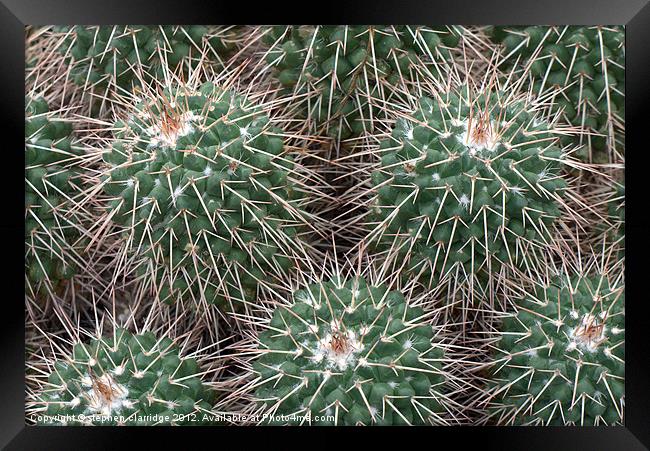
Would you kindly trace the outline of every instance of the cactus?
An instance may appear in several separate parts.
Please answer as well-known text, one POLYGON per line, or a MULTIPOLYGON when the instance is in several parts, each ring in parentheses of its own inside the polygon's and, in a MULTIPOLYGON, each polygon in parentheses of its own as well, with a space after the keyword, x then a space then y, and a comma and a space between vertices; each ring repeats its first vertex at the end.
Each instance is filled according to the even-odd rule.
POLYGON ((299 182, 293 180, 298 167, 284 149, 281 131, 275 127, 263 110, 228 89, 223 89, 206 82, 198 91, 188 86, 167 89, 152 100, 140 101, 127 122, 116 124, 116 139, 111 149, 102 155, 107 166, 104 189, 110 197, 108 211, 111 220, 125 228, 125 242, 138 267, 139 275, 155 281, 155 290, 160 299, 171 302, 181 298, 218 304, 223 307, 234 308, 233 301, 249 300, 254 296, 259 282, 274 274, 281 274, 292 265, 290 257, 300 247, 295 236, 304 219, 300 210, 299 182))
POLYGON ((327 135, 340 140, 361 135, 370 116, 379 112, 369 109, 367 96, 376 96, 381 89, 381 83, 396 84, 401 80, 414 78, 417 71, 413 66, 423 66, 422 61, 442 61, 451 59, 449 49, 457 46, 460 39, 460 32, 454 29, 422 27, 326 26, 312 27, 288 27, 276 26, 270 28, 263 39, 270 47, 266 55, 266 61, 276 68, 277 78, 287 91, 308 97, 308 116, 315 121, 316 129, 324 125, 327 135))
POLYGON ((25 266, 27 282, 36 292, 43 283, 54 289, 59 283, 72 277, 77 269, 72 245, 79 239, 80 234, 67 210, 80 188, 79 157, 83 151, 75 145, 71 122, 55 117, 49 110, 48 104, 42 99, 26 97, 25 137, 25 266))
POLYGON ((455 268, 462 268, 465 274, 473 274, 507 265, 516 266, 524 262, 523 245, 544 246, 551 238, 549 228, 560 213, 558 200, 568 185, 559 172, 565 160, 564 151, 557 146, 556 130, 536 114, 533 105, 504 91, 476 90, 466 85, 457 90, 451 89, 438 98, 422 97, 414 114, 398 118, 389 138, 382 141, 377 152, 381 159, 378 169, 371 175, 375 194, 370 213, 370 220, 374 228, 367 239, 380 250, 395 252, 406 262, 406 270, 433 284, 455 268))
POLYGON ((97 338, 86 344, 81 342, 74 345, 72 357, 55 361, 46 386, 37 402, 42 408, 40 424, 53 425, 135 425, 208 424, 203 418, 209 418, 215 392, 201 380, 201 372, 194 358, 182 357, 176 344, 168 337, 158 339, 150 332, 134 335, 123 329, 117 329, 113 335, 97 338))
POLYGON ((625 107, 625 34, 622 27, 614 26, 582 27, 578 26, 558 27, 531 26, 527 27, 500 27, 492 33, 496 41, 503 43, 506 58, 504 66, 511 69, 519 57, 519 65, 529 64, 533 92, 540 93, 551 88, 564 90, 555 95, 555 107, 564 110, 562 114, 567 123, 586 129, 587 145, 578 153, 583 159, 599 163, 608 163, 619 159, 608 157, 608 150, 622 152, 623 147, 616 135, 623 126, 625 107))
POLYGON ((198 58, 206 50, 205 43, 209 45, 208 57, 222 58, 233 50, 231 30, 222 30, 216 33, 204 26, 189 26, 185 27, 173 26, 68 26, 55 28, 55 32, 65 33, 59 50, 70 57, 70 76, 77 85, 104 87, 112 83, 127 91, 131 89, 133 82, 137 83, 141 68, 146 82, 150 79, 161 79, 166 69, 175 69, 189 57, 198 58))
POLYGON ((517 303, 518 312, 503 321, 502 332, 494 362, 494 398, 491 407, 493 418, 504 424, 575 425, 622 424, 624 399, 624 292, 622 287, 613 284, 603 275, 591 275, 562 281, 544 288, 538 288, 517 303))
POLYGON ((260 357, 253 363, 253 371, 259 375, 255 396, 266 409, 268 423, 291 424, 357 425, 427 424, 436 423, 442 410, 440 390, 446 381, 442 370, 443 350, 436 342, 432 326, 425 321, 426 315, 421 308, 412 306, 401 292, 388 290, 385 285, 370 285, 361 277, 340 283, 330 281, 313 284, 294 293, 292 306, 277 306, 267 330, 259 335, 260 357))

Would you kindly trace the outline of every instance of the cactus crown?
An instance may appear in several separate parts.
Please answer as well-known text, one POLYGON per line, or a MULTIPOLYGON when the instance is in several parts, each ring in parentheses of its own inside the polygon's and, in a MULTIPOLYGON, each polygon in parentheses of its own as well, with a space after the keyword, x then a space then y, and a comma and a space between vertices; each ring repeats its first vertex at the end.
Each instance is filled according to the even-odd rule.
POLYGON ((194 359, 181 357, 178 348, 170 338, 157 339, 150 331, 136 336, 123 329, 117 329, 113 336, 94 339, 88 344, 78 343, 74 346, 73 355, 67 360, 57 360, 48 379, 48 388, 44 389, 38 403, 44 405, 44 424, 70 424, 70 417, 73 423, 113 425, 195 424, 200 423, 203 412, 210 412, 214 392, 201 380, 199 367, 194 359))
POLYGON ((126 124, 118 124, 117 140, 103 158, 108 166, 105 190, 111 196, 110 213, 116 222, 127 227, 127 245, 139 260, 141 274, 154 272, 157 283, 157 292, 166 301, 182 297, 221 303, 226 299, 246 300, 254 294, 259 281, 268 275, 286 270, 291 264, 288 254, 298 247, 294 238, 303 219, 298 208, 301 197, 293 178, 295 167, 292 156, 285 153, 281 131, 274 127, 265 112, 229 90, 207 82, 198 91, 182 88, 163 93, 156 102, 141 102, 126 124))
POLYGON ((344 424, 348 425, 395 424, 428 424, 434 422, 441 411, 439 390, 446 380, 442 370, 443 349, 433 341, 433 329, 425 320, 426 315, 421 308, 411 306, 400 292, 388 290, 385 285, 373 286, 360 277, 343 283, 329 282, 316 283, 295 292, 293 305, 279 306, 274 312, 268 329, 259 336, 260 357, 254 362, 253 370, 260 376, 255 396, 266 408, 269 422, 297 424, 344 424))
POLYGON ((484 91, 472 95, 473 89, 467 86, 434 98, 422 97, 413 115, 398 118, 390 137, 381 142, 378 152, 381 157, 379 167, 371 176, 376 195, 370 216, 374 229, 370 236, 383 249, 391 248, 411 261, 407 268, 432 282, 458 265, 462 265, 466 273, 476 273, 493 265, 509 264, 522 257, 517 247, 525 243, 543 243, 549 236, 547 228, 559 214, 557 199, 567 185, 559 173, 565 155, 558 146, 553 127, 536 115, 525 101, 510 98, 509 93, 484 91))
POLYGON ((624 294, 622 287, 612 286, 604 276, 589 276, 535 290, 531 295, 517 302, 518 313, 504 320, 501 339, 497 344, 494 375, 495 399, 492 406, 493 413, 499 422, 511 424, 574 425, 622 424, 622 411, 624 402, 624 294))
POLYGON ((73 135, 71 122, 54 118, 49 112, 48 104, 42 99, 26 98, 25 140, 25 237, 26 253, 25 264, 28 281, 35 284, 45 281, 53 286, 63 280, 68 279, 74 274, 76 266, 70 256, 70 244, 79 237, 79 233, 69 220, 66 207, 79 190, 80 178, 78 167, 80 149, 73 145, 73 135))

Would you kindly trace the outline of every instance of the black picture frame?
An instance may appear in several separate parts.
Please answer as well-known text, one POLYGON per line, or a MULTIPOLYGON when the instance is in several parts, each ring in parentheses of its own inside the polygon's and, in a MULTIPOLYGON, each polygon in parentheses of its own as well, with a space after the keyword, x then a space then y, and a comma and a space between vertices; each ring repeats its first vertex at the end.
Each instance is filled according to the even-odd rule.
MULTIPOLYGON (((264 434, 264 442, 286 445, 290 443, 318 444, 314 434, 327 433, 322 443, 329 447, 337 445, 330 440, 340 434, 355 435, 361 440, 391 435, 415 443, 413 434, 435 434, 435 447, 445 443, 476 449, 550 449, 593 450, 616 449, 634 450, 650 448, 650 374, 648 370, 650 351, 647 321, 650 310, 643 292, 645 236, 648 228, 642 219, 649 191, 644 185, 644 171, 648 171, 647 131, 650 67, 650 4, 648 0, 496 0, 480 2, 470 0, 424 1, 420 0, 336 2, 267 2, 263 3, 178 1, 163 0, 90 2, 79 0, 1 0, 0 8, 2 68, 0 72, 0 110, 2 117, 4 149, 2 156, 12 160, 0 166, 9 170, 0 173, 0 232, 4 269, 0 271, 5 305, 1 311, 2 363, 0 367, 0 444, 8 449, 68 449, 84 448, 101 449, 134 442, 134 434, 146 434, 149 442, 169 440, 170 428, 62 428, 25 426, 24 351, 24 308, 19 300, 22 296, 23 265, 16 264, 24 253, 21 237, 24 217, 20 168, 24 102, 24 34, 26 25, 51 24, 194 24, 347 23, 436 24, 621 24, 626 26, 626 147, 632 149, 627 155, 627 228, 626 289, 628 293, 626 377, 626 427, 545 428, 541 427, 491 427, 416 429, 406 437, 391 428, 361 429, 282 429, 283 437, 273 440, 278 428, 228 428, 228 433, 247 441, 251 434, 264 434), (300 438, 293 440, 286 434, 301 434, 300 438)), ((211 428, 176 428, 173 433, 204 439, 215 446, 222 446, 225 429, 215 431, 211 428)))

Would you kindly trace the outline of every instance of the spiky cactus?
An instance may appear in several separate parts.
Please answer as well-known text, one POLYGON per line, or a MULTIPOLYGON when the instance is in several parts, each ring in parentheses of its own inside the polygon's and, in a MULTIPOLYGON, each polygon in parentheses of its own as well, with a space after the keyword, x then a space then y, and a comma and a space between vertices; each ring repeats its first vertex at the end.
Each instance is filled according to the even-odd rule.
POLYGON ((73 199, 80 191, 79 157, 83 151, 75 144, 71 123, 50 113, 48 105, 43 99, 26 97, 25 137, 25 268, 27 281, 32 290, 38 291, 40 286, 45 283, 52 289, 75 273, 77 266, 72 248, 81 235, 69 213, 70 208, 74 203, 73 199))
POLYGON ((306 26, 294 27, 275 26, 268 30, 264 38, 269 48, 265 60, 276 68, 278 80, 287 90, 305 98, 307 114, 318 130, 323 125, 327 134, 333 138, 344 139, 361 135, 372 116, 378 114, 379 110, 370 108, 367 98, 371 96, 379 96, 383 90, 382 83, 395 84, 404 79, 410 80, 423 70, 424 61, 442 61, 451 59, 449 49, 458 46, 461 33, 455 29, 424 27, 326 26, 310 27, 306 26))
POLYGON ((443 351, 434 338, 434 332, 421 308, 410 305, 402 293, 390 290, 384 285, 369 285, 362 277, 342 282, 327 281, 310 285, 295 292, 292 305, 276 307, 267 330, 259 336, 259 349, 262 354, 253 365, 253 371, 259 375, 255 396, 265 407, 266 421, 279 424, 361 425, 428 424, 439 422, 441 391, 446 379, 442 371, 443 351))
POLYGON ((77 85, 104 87, 111 83, 125 90, 130 90, 133 82, 138 84, 138 75, 148 80, 154 78, 162 79, 166 68, 175 69, 188 58, 199 59, 204 51, 209 58, 219 59, 226 56, 233 48, 232 40, 228 36, 232 30, 212 30, 204 26, 143 26, 90 26, 56 27, 55 31, 62 34, 64 38, 58 50, 70 57, 70 77, 77 85))
POLYGON ((46 386, 36 404, 41 406, 39 423, 47 425, 134 425, 209 424, 214 416, 210 413, 215 392, 201 380, 201 370, 193 358, 183 357, 174 341, 167 337, 158 339, 150 332, 134 335, 123 329, 116 329, 114 334, 95 339, 87 343, 77 343, 68 359, 55 361, 46 386))
POLYGON ((460 267, 464 274, 477 274, 482 271, 496 271, 500 265, 520 265, 526 256, 522 246, 542 246, 550 240, 549 227, 560 213, 558 200, 568 185, 560 173, 565 156, 558 144, 554 128, 536 114, 533 105, 515 97, 512 92, 479 90, 466 85, 440 94, 438 98, 422 97, 414 113, 398 117, 390 137, 382 141, 377 152, 381 160, 371 179, 375 195, 370 214, 372 230, 367 239, 384 252, 394 252, 405 262, 406 270, 419 276, 431 284, 455 268, 460 267))
POLYGON ((593 276, 558 280, 547 288, 537 288, 517 303, 517 313, 503 320, 501 339, 496 345, 498 351, 494 359, 494 377, 491 410, 491 417, 500 424, 575 425, 622 424, 624 404, 624 346, 625 315, 623 286, 610 283, 606 276, 593 276))
POLYGON ((123 227, 126 246, 141 275, 154 282, 154 293, 169 302, 181 299, 212 303, 234 308, 234 302, 252 299, 260 281, 274 274, 280 274, 292 265, 290 258, 300 247, 295 236, 304 219, 300 210, 301 196, 293 157, 283 149, 282 132, 272 124, 264 111, 228 89, 222 89, 208 82, 197 90, 188 86, 166 89, 164 93, 139 103, 127 122, 116 124, 116 140, 103 157, 106 164, 105 191, 111 197, 107 215, 123 227))
POLYGON ((554 27, 532 26, 528 27, 498 27, 493 34, 496 40, 503 43, 505 60, 504 67, 512 68, 517 60, 520 67, 530 65, 531 85, 535 94, 550 89, 562 90, 554 96, 555 107, 563 110, 562 116, 571 124, 585 128, 588 133, 582 140, 587 146, 577 154, 586 160, 601 163, 618 161, 607 154, 615 150, 622 155, 623 149, 620 133, 624 123, 625 103, 625 33, 621 26, 570 26, 554 27))

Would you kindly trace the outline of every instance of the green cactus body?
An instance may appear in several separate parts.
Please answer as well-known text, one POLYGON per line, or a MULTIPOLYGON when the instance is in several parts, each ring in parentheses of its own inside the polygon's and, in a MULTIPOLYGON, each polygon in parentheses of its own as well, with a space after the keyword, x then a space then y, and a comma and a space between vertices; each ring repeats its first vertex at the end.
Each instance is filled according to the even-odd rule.
POLYGON ((78 158, 81 152, 73 143, 73 135, 71 123, 63 120, 56 120, 48 111, 48 106, 45 100, 26 98, 25 140, 25 244, 26 248, 25 265, 27 280, 34 288, 42 282, 47 281, 53 288, 61 281, 71 278, 76 270, 76 265, 69 256, 70 248, 73 242, 79 238, 79 231, 68 221, 66 206, 79 190, 79 181, 78 158))
POLYGON ((354 279, 341 284, 330 282, 317 283, 295 292, 293 306, 279 306, 274 312, 268 329, 259 335, 260 356, 254 363, 253 370, 260 377, 255 396, 266 408, 266 422, 273 424, 367 425, 432 424, 443 409, 437 394, 445 380, 442 369, 443 350, 434 342, 432 326, 423 321, 424 314, 421 308, 409 306, 403 295, 384 286, 369 286, 364 279, 354 279))
POLYGON ((283 139, 263 111, 231 92, 206 82, 197 92, 184 87, 165 94, 157 103, 141 102, 127 124, 117 124, 116 140, 110 150, 104 153, 107 170, 104 188, 110 198, 109 213, 114 221, 126 227, 125 238, 130 252, 138 261, 140 275, 150 274, 156 282, 158 297, 169 302, 182 299, 204 300, 233 308, 232 300, 249 299, 255 295, 259 281, 273 274, 281 274, 292 265, 288 254, 299 247, 295 236, 301 223, 301 214, 297 207, 300 197, 292 178, 295 165, 292 157, 283 150, 283 139))
MULTIPOLYGON (((623 27, 581 27, 577 26, 557 27, 533 26, 529 27, 501 27, 492 34, 497 42, 503 42, 505 55, 511 55, 506 61, 506 67, 512 67, 518 57, 521 65, 529 64, 533 81, 532 88, 536 94, 551 88, 565 90, 553 97, 555 109, 563 109, 564 120, 573 125, 583 127, 590 133, 589 144, 578 153, 583 159, 599 163, 609 163, 606 150, 613 145, 607 140, 623 127, 625 107, 625 33, 623 27)), ((617 144, 622 149, 622 143, 617 144)))
POLYGON ((117 329, 114 335, 92 340, 89 344, 77 343, 70 358, 56 361, 38 403, 44 405, 39 424, 52 425, 168 425, 172 424, 193 425, 209 423, 214 391, 201 381, 201 370, 194 359, 181 357, 178 348, 171 339, 166 337, 159 340, 150 332, 134 335, 123 329, 117 329))
POLYGON ((542 246, 549 238, 548 227, 560 213, 557 200, 567 186, 559 171, 564 157, 550 125, 536 117, 524 101, 504 101, 508 95, 482 92, 476 94, 471 104, 467 101, 466 88, 443 95, 438 101, 423 97, 412 117, 398 119, 389 138, 380 143, 378 152, 381 157, 379 168, 371 175, 376 196, 369 215, 372 229, 367 239, 380 250, 396 252, 407 262, 406 269, 433 283, 459 265, 463 266, 465 274, 475 274, 504 265, 517 265, 524 261, 520 245, 531 243, 542 246))
POLYGON ((535 290, 534 294, 518 302, 518 314, 505 319, 502 326, 502 337, 496 345, 498 352, 495 357, 493 384, 495 396, 491 408, 493 418, 501 424, 550 425, 575 425, 622 424, 624 399, 624 294, 621 288, 610 287, 606 279, 597 276, 573 280, 571 286, 566 284, 535 290))
POLYGON ((344 139, 361 135, 371 116, 380 112, 376 109, 371 111, 368 101, 368 96, 379 96, 380 80, 392 85, 398 84, 401 79, 411 80, 415 77, 413 66, 422 65, 421 60, 450 60, 449 48, 457 47, 460 37, 457 31, 425 27, 326 26, 320 27, 285 27, 277 26, 271 28, 264 41, 271 47, 267 54, 267 62, 276 68, 278 79, 288 92, 316 94, 311 96, 308 105, 308 115, 318 127, 325 125, 328 136, 344 139))
POLYGON ((232 50, 232 46, 227 39, 223 39, 217 35, 212 36, 207 26, 189 26, 185 27, 171 26, 75 26, 73 27, 56 27, 55 31, 69 34, 58 49, 62 52, 69 53, 71 60, 70 76, 76 84, 84 86, 88 85, 104 87, 111 81, 121 88, 129 91, 133 82, 139 83, 136 74, 141 66, 145 79, 163 79, 163 67, 174 69, 191 55, 198 58, 206 40, 217 55, 225 55, 232 50))

